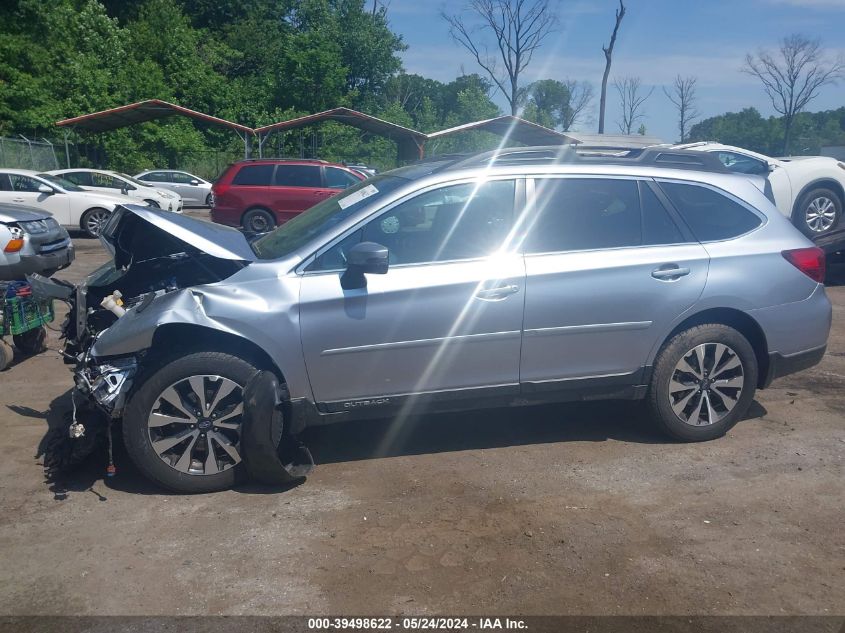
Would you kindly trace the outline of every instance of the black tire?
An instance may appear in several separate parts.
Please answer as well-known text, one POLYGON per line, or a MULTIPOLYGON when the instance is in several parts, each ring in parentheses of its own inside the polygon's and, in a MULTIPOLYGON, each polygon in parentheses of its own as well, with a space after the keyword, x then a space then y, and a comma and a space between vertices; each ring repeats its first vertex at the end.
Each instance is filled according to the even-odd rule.
POLYGON ((793 223, 800 231, 810 238, 817 238, 831 232, 839 227, 842 216, 842 209, 843 203, 838 194, 827 188, 822 187, 811 190, 802 196, 794 213, 793 223), (826 215, 820 214, 823 209, 826 215))
POLYGON ((9 345, 0 337, 0 371, 5 370, 12 362, 14 358, 14 352, 13 348, 9 345))
POLYGON ((102 227, 108 219, 111 213, 107 209, 95 207, 87 210, 82 216, 80 222, 80 229, 89 237, 94 238, 98 236, 102 227))
MULTIPOLYGON (((669 341, 659 353, 655 362, 646 403, 653 418, 663 431, 676 439, 688 442, 705 441, 721 437, 744 416, 754 398, 758 377, 758 368, 755 353, 750 343, 740 332, 728 326, 720 324, 704 324, 680 332, 669 341), (683 358, 693 353, 698 346, 705 346, 704 377, 711 371, 722 379, 706 383, 705 394, 695 388, 679 391, 677 382, 673 383, 675 392, 670 396, 670 383, 675 377, 683 358), (677 414, 672 405, 680 406, 688 396, 689 413, 677 414), (738 372, 743 379, 739 391, 724 382, 729 378, 733 383, 738 372), (718 349, 725 355, 720 359, 713 359, 713 365, 708 372, 709 354, 718 349), (732 364, 735 355, 741 364, 738 369, 722 370, 718 369, 732 364), (711 409, 714 413, 714 420, 710 420, 710 414, 703 406, 712 402, 711 409), (701 418, 695 408, 700 401, 701 418), (723 351, 718 345, 727 346, 729 354, 723 351), (681 418, 686 414, 690 421, 681 418), (732 402, 730 396, 738 396, 732 402), (720 394, 731 394, 727 398, 720 394)), ((694 383, 699 382, 693 373, 676 375, 694 383)), ((697 366, 697 361, 693 358, 692 363, 697 366)), ((693 365, 693 369, 702 369, 693 365)))
POLYGON ((144 202, 153 208, 159 209, 161 208, 159 203, 158 202, 154 200, 148 199, 149 200, 144 200, 144 202))
MULTIPOLYGON (((182 472, 165 461, 153 448, 148 420, 162 393, 171 386, 192 376, 219 376, 234 382, 242 388, 258 369, 244 359, 223 352, 195 352, 160 363, 157 367, 147 371, 131 397, 124 414, 123 423, 124 444, 131 458, 144 475, 164 487, 180 493, 204 493, 228 489, 245 478, 244 462, 223 468, 214 474, 182 472)), ((189 430, 187 425, 178 425, 172 436, 181 429, 189 430)), ((201 451, 206 445, 197 440, 196 448, 201 451)), ((240 440, 239 435, 233 444, 238 451, 240 440)), ((211 441, 211 430, 207 441, 211 441)))
POLYGON ((206 198, 205 201, 205 206, 208 207, 212 207, 213 205, 213 194, 209 193, 206 198))
POLYGON ((28 331, 18 335, 14 335, 13 339, 15 346, 22 352, 27 355, 35 355, 43 352, 47 349, 46 340, 46 331, 42 326, 28 331))
POLYGON ((251 233, 262 233, 270 231, 277 225, 273 214, 265 209, 255 208, 247 211, 242 218, 242 225, 245 231, 251 233))

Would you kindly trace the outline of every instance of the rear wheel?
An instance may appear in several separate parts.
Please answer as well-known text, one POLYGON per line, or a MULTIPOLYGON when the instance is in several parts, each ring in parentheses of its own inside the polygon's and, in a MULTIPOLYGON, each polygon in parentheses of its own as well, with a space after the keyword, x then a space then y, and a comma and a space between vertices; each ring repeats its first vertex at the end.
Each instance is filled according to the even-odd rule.
POLYGON ((110 216, 110 212, 106 209, 102 208, 93 208, 86 211, 83 215, 80 222, 80 228, 90 237, 97 237, 110 216))
POLYGON ((0 337, 0 371, 5 370, 12 362, 14 358, 14 352, 13 348, 9 345, 0 337))
POLYGON ((263 233, 272 230, 276 224, 275 219, 271 213, 264 209, 251 209, 244 214, 242 224, 245 231, 252 233, 263 233))
POLYGON ((196 352, 162 364, 150 374, 133 395, 124 415, 124 441, 129 455, 145 475, 166 488, 183 493, 211 492, 231 487, 244 475, 240 452, 241 425, 243 413, 243 389, 248 379, 258 370, 248 362, 230 354, 215 352, 196 352))
POLYGON ((810 191, 802 197, 795 214, 794 223, 804 234, 811 238, 826 234, 838 226, 842 213, 842 202, 839 197, 834 191, 824 188, 819 188, 810 191))
POLYGON ((667 434, 684 441, 704 441, 722 436, 746 413, 753 399, 757 383, 757 362, 753 348, 746 338, 737 330, 721 324, 707 324, 694 327, 679 333, 661 351, 655 363, 647 400, 647 404, 654 418, 667 434))

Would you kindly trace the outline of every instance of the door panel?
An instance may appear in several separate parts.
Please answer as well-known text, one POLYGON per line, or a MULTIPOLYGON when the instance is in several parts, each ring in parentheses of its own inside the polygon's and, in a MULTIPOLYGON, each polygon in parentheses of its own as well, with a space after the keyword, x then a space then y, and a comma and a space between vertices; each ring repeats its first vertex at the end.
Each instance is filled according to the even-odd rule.
POLYGON ((709 260, 703 247, 698 243, 668 246, 645 247, 527 256, 526 261, 527 283, 526 307, 521 367, 521 382, 533 382, 634 373, 645 365, 650 351, 670 323, 697 300, 704 288, 709 260), (677 268, 678 275, 661 276, 670 268, 677 268))
POLYGON ((318 403, 424 392, 517 384, 524 297, 524 265, 521 256, 511 255, 485 260, 391 267, 386 275, 367 275, 368 287, 349 291, 340 288, 340 273, 308 274, 303 279, 300 299, 302 342, 309 375, 318 403))

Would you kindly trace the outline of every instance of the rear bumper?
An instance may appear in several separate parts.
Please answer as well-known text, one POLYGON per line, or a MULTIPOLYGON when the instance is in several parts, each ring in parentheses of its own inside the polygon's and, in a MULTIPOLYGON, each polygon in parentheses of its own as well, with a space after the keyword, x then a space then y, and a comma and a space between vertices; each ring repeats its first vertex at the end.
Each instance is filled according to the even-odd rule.
POLYGON ((213 206, 210 211, 210 217, 213 222, 227 226, 240 227, 240 214, 237 210, 217 207, 213 206))
POLYGON ((764 388, 768 387, 774 379, 798 372, 807 369, 820 363, 826 351, 826 344, 820 347, 789 355, 785 355, 775 352, 769 354, 769 362, 768 371, 763 381, 762 386, 764 388))

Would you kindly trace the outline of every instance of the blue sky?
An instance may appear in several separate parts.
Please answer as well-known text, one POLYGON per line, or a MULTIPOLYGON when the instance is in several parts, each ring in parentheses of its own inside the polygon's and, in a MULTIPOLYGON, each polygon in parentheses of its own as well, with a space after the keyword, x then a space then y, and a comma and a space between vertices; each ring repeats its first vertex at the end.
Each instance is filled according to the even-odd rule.
MULTIPOLYGON (((845 53, 845 0, 626 0, 627 11, 615 49, 611 76, 640 76, 645 87, 657 87, 645 106, 647 131, 669 141, 677 137, 676 113, 660 87, 670 85, 676 73, 698 76, 698 106, 703 118, 749 106, 757 107, 765 116, 775 113, 757 80, 740 72, 746 53, 776 46, 780 38, 793 32, 820 39, 831 57, 845 53)), ((528 82, 541 78, 589 80, 594 86, 596 111, 604 58, 600 47, 609 39, 618 0, 559 0, 557 4, 560 26, 539 52, 524 76, 528 82)), ((464 1, 386 0, 391 28, 402 35, 409 48, 402 54, 406 71, 448 82, 461 73, 481 72, 469 54, 452 41, 439 11, 455 12, 464 5, 464 1)), ((836 85, 825 87, 808 108, 813 111, 845 106, 845 80, 836 85)), ((609 84, 606 132, 617 131, 618 97, 609 84)), ((581 126, 584 131, 595 131, 597 115, 593 113, 594 122, 581 126)), ((500 93, 494 99, 506 111, 506 102, 500 93)))

